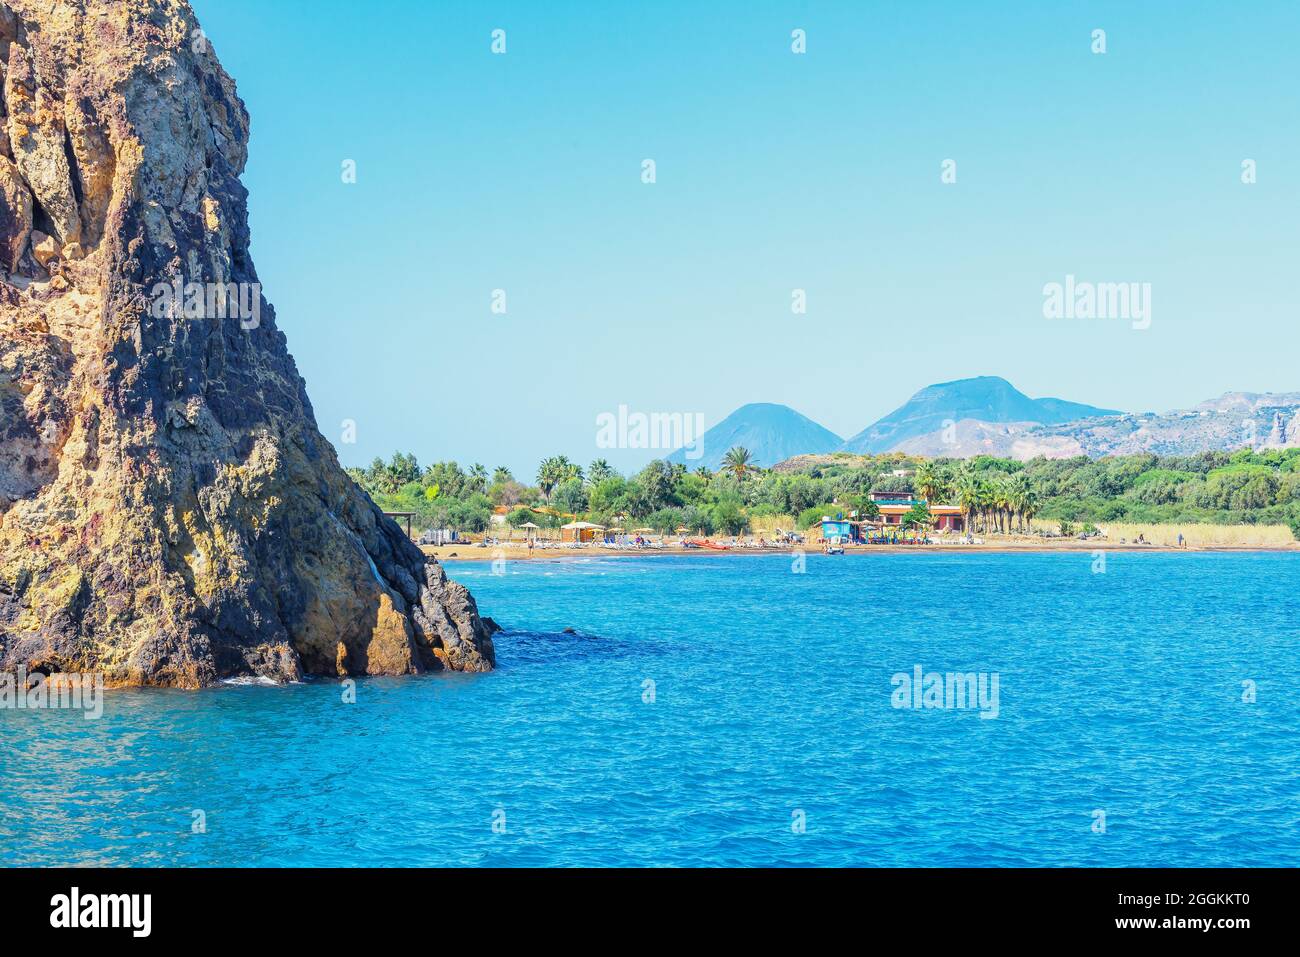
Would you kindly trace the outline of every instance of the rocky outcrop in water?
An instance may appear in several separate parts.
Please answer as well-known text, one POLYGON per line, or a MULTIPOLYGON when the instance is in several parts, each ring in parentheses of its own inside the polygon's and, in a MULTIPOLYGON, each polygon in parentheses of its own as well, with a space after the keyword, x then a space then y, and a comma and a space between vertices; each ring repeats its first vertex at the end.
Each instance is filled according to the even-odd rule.
POLYGON ((229 676, 406 674, 441 668, 483 672, 494 665, 492 640, 469 594, 404 536, 348 478, 317 429, 309 399, 249 256, 246 193, 239 179, 247 157, 249 116, 186 3, 176 0, 0 0, 0 605, 0 668, 67 672, 104 671, 110 683, 200 687, 229 676))

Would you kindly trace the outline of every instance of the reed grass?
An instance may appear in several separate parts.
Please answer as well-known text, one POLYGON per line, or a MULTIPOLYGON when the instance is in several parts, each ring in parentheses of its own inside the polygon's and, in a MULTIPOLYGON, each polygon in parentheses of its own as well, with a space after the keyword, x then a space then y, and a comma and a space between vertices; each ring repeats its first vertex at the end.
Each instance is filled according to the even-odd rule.
MULTIPOLYGON (((1276 547, 1296 544, 1296 538, 1286 525, 1241 524, 1229 525, 1198 523, 1170 524, 1099 522, 1095 526, 1103 532, 1107 543, 1134 542, 1141 536, 1148 542, 1158 545, 1177 546, 1179 533, 1183 533, 1187 545, 1192 547, 1225 546, 1247 547, 1252 546, 1276 547)), ((1036 520, 1032 523, 1036 529, 1059 530, 1059 522, 1036 520)), ((1082 529, 1082 523, 1075 522, 1074 529, 1082 529)))

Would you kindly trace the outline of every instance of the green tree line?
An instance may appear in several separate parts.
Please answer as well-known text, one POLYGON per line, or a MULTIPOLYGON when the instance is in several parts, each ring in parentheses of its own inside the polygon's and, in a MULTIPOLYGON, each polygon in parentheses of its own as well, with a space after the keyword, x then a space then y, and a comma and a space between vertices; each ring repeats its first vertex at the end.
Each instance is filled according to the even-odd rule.
MULTIPOLYGON (((716 472, 657 460, 626 476, 599 458, 585 467, 560 454, 541 461, 531 481, 517 479, 507 467, 461 466, 451 460, 421 468, 414 455, 401 453, 348 473, 386 510, 416 512, 418 527, 447 527, 469 532, 485 531, 494 507, 506 506, 508 523, 555 527, 574 516, 606 526, 647 527, 670 534, 683 527, 700 534, 742 534, 761 516, 795 516, 800 529, 812 526, 824 515, 854 510, 873 515, 872 492, 909 493, 932 504, 958 504, 974 531, 1007 532, 1026 528, 1033 518, 1070 523, 1126 522, 1147 523, 1287 524, 1300 539, 1300 449, 1201 453, 1189 456, 1146 455, 1018 461, 987 456, 968 459, 922 459, 895 453, 873 456, 841 454, 808 458, 805 463, 765 469, 746 449, 735 448, 716 472)), ((909 522, 920 526, 926 519, 923 509, 909 516, 909 522)))

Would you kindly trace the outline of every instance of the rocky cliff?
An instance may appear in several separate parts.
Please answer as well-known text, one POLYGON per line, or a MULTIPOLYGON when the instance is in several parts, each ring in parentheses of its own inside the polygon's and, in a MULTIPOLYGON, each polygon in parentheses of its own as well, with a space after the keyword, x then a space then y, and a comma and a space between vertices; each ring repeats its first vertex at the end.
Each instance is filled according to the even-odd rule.
POLYGON ((315 424, 310 402, 249 256, 246 193, 239 178, 246 162, 249 116, 186 3, 176 0, 0 0, 0 577, 0 670, 104 671, 110 683, 201 687, 227 676, 404 674, 443 668, 483 672, 494 665, 492 640, 469 594, 407 539, 346 476, 315 424))

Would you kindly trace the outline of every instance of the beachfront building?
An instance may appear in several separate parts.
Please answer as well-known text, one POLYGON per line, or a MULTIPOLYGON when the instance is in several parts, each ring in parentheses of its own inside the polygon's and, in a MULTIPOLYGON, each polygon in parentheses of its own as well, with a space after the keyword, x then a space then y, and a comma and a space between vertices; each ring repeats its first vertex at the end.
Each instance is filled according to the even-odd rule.
POLYGON ((904 504, 909 506, 916 501, 911 492, 901 492, 871 491, 869 494, 870 499, 879 505, 884 504, 904 504))
MULTIPOLYGON (((915 505, 927 502, 924 498, 914 497, 913 493, 905 492, 885 492, 871 491, 870 496, 871 500, 876 503, 881 515, 881 524, 899 526, 907 512, 915 505)), ((960 532, 964 530, 964 520, 961 508, 955 505, 930 504, 929 509, 934 521, 933 528, 938 531, 960 532)))
MULTIPOLYGON (((947 532, 959 532, 965 530, 961 507, 954 505, 930 505, 929 510, 933 520, 933 527, 936 531, 947 532)), ((878 505, 880 513, 880 523, 885 526, 901 527, 904 517, 918 501, 910 500, 902 502, 893 502, 878 505)))
POLYGON ((575 521, 561 527, 562 540, 566 542, 591 542, 595 540, 597 533, 604 533, 605 527, 585 521, 575 521))
MULTIPOLYGON (((869 495, 879 511, 879 517, 870 521, 859 521, 854 513, 832 517, 824 516, 822 520, 822 539, 850 543, 861 543, 869 541, 873 535, 893 536, 902 530, 905 517, 915 505, 928 503, 908 492, 873 492, 869 495)), ((964 531, 964 517, 959 505, 929 504, 929 510, 933 521, 931 529, 943 533, 964 531)))
POLYGON ((958 532, 965 532, 965 518, 961 507, 956 505, 933 505, 929 508, 934 519, 934 528, 939 531, 958 532))

